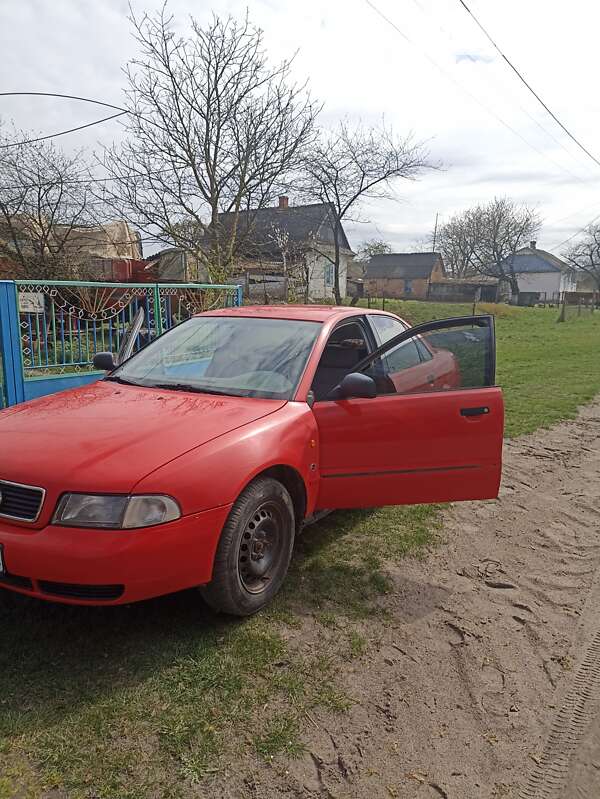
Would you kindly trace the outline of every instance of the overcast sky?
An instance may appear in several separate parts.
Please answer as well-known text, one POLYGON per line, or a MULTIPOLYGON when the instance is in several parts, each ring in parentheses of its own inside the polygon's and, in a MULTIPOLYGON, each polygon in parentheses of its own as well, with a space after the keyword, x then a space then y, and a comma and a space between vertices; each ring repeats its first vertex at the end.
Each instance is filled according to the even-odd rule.
MULTIPOLYGON (((241 16, 247 7, 252 21, 264 29, 267 47, 276 61, 298 50, 294 71, 299 79, 309 78, 312 94, 326 105, 322 121, 330 125, 342 116, 377 123, 382 117, 400 133, 426 140, 433 160, 443 163, 443 170, 424 174, 416 183, 397 183, 397 201, 376 202, 362 210, 363 223, 347 225, 352 246, 370 237, 385 238, 396 251, 411 250, 431 232, 437 212, 442 222, 456 212, 501 194, 536 206, 545 222, 537 245, 550 250, 600 213, 600 167, 582 153, 525 89, 456 0, 373 0, 374 5, 402 31, 402 36, 364 0, 214 0, 213 4, 191 0, 171 0, 169 6, 183 30, 189 13, 204 21, 212 12, 241 16)), ((2 0, 0 7, 0 71, 2 91, 40 91, 84 95, 119 105, 122 101, 122 67, 134 52, 124 0, 2 0)), ((590 0, 573 0, 568 4, 536 0, 466 0, 506 54, 573 134, 600 160, 600 94, 597 89, 597 33, 600 11, 590 0)), ((0 97, 0 118, 46 134, 87 122, 105 115, 101 108, 63 100, 0 97)), ((119 137, 118 123, 112 122, 58 139, 64 148, 95 147, 119 137)), ((146 0, 132 0, 135 13, 156 8, 146 0)))

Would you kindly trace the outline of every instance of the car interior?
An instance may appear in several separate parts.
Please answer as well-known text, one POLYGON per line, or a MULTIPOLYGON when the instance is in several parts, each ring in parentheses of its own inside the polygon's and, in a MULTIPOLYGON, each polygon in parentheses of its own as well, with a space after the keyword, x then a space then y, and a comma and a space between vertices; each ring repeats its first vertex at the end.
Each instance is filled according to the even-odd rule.
POLYGON ((362 326, 355 321, 338 327, 331 335, 325 347, 315 374, 311 388, 317 401, 326 399, 329 393, 343 378, 347 374, 353 371, 353 367, 370 352, 362 326))

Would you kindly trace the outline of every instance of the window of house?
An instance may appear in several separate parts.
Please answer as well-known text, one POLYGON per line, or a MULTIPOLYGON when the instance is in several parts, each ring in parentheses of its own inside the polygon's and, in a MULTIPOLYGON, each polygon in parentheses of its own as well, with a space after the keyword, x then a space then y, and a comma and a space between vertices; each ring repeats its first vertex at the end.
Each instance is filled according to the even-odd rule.
POLYGON ((328 286, 333 286, 334 278, 334 268, 333 264, 327 264, 324 271, 325 285, 328 286))
POLYGON ((412 280, 410 279, 405 279, 404 284, 404 290, 405 294, 411 294, 412 292, 412 280))

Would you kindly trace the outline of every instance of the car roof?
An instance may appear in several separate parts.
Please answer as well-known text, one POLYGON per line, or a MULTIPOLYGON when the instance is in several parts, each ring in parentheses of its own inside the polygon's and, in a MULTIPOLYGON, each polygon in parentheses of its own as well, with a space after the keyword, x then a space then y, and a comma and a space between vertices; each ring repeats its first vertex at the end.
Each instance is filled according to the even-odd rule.
POLYGON ((322 322, 327 322, 357 315, 362 315, 366 312, 391 315, 374 309, 368 311, 364 308, 332 305, 290 305, 254 305, 230 308, 225 308, 206 312, 196 315, 209 316, 239 316, 322 322))

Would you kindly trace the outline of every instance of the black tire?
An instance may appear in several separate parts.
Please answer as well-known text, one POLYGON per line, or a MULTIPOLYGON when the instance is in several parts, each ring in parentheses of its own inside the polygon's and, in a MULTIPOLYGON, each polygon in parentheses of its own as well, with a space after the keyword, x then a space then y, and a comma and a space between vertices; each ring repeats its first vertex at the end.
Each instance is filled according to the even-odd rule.
POLYGON ((246 487, 234 504, 222 531, 214 562, 212 581, 201 589, 207 603, 216 611, 236 616, 247 616, 256 612, 269 603, 279 590, 286 576, 294 545, 295 518, 292 500, 286 488, 277 480, 266 477, 259 477, 246 487))

